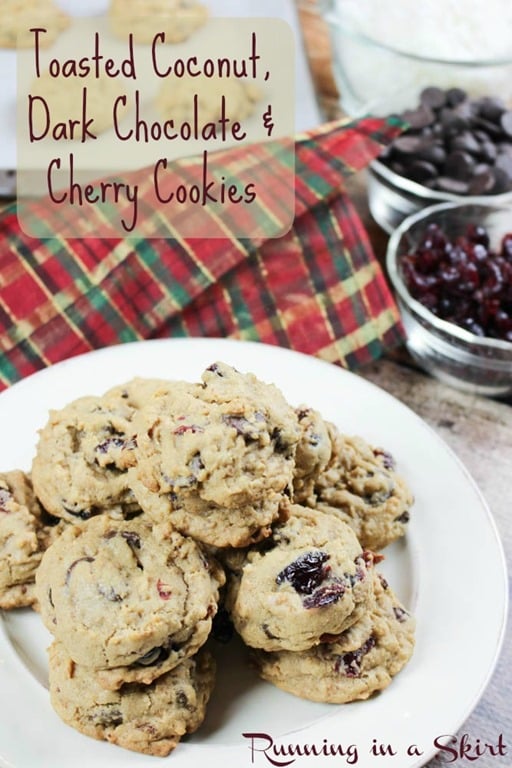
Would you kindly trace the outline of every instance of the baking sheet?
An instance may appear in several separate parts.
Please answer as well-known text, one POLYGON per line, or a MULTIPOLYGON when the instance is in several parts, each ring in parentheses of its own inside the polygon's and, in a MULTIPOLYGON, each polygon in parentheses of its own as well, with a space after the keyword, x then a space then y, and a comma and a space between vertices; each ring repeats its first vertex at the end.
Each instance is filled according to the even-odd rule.
MULTIPOLYGON (((302 41, 302 35, 295 5, 293 0, 244 0, 243 4, 236 0, 207 0, 212 17, 278 17, 288 22, 293 30, 296 41, 296 101, 295 116, 296 130, 301 131, 313 127, 322 121, 302 41)), ((11 173, 5 173, 16 168, 16 55, 14 51, 1 49, 0 57, 0 194, 9 194, 13 191, 14 177, 11 173)), ((93 15, 105 12, 108 7, 108 0, 58 0, 58 4, 67 12, 75 16, 93 15)))

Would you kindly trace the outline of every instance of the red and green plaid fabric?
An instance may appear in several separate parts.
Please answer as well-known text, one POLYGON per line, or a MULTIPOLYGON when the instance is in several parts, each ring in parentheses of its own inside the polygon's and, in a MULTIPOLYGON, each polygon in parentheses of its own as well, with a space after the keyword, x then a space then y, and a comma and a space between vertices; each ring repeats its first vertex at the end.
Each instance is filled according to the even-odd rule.
MULTIPOLYGON (((95 348, 142 339, 178 336, 211 336, 254 340, 296 349, 351 368, 378 357, 383 350, 401 341, 402 333, 397 310, 362 225, 347 195, 342 192, 343 177, 366 166, 402 127, 394 121, 368 118, 351 124, 329 124, 296 138, 295 217, 292 228, 285 236, 258 243, 235 237, 185 240, 173 237, 145 240, 30 238, 19 227, 15 205, 9 206, 0 217, 0 389, 48 365, 95 348)), ((95 223, 88 218, 83 227, 91 230, 95 223)), ((183 169, 194 160, 182 160, 183 169)), ((238 165, 242 160, 234 153, 238 165)))

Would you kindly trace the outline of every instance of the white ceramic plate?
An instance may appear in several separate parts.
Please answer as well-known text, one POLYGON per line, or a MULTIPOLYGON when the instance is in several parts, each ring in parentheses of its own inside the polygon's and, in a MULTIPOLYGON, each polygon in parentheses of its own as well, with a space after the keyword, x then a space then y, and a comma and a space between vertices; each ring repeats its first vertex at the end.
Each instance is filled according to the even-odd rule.
MULTIPOLYGON (((49 407, 60 407, 78 395, 96 394, 135 375, 195 380, 212 361, 223 360, 278 385, 292 404, 309 403, 346 432, 355 433, 393 452, 416 497, 407 539, 388 548, 382 570, 400 597, 417 616, 417 646, 412 660, 384 692, 368 701, 338 706, 305 702, 258 680, 243 662, 243 651, 226 647, 220 660, 219 679, 204 726, 171 754, 169 764, 178 768, 201 765, 217 768, 240 768, 281 764, 378 767, 384 759, 371 754, 374 744, 392 745, 392 768, 419 768, 434 754, 436 738, 456 732, 481 695, 496 661, 502 638, 507 607, 506 575, 503 553, 492 518, 474 482, 452 452, 430 428, 400 402, 358 377, 316 359, 274 347, 222 340, 187 339, 146 342, 106 349, 62 363, 24 380, 0 396, 0 469, 29 468, 36 440, 36 430, 45 423, 49 407), (297 747, 315 744, 318 756, 297 757, 297 747), (274 753, 278 744, 296 753, 288 757, 274 753), (334 744, 342 751, 334 758, 329 751, 334 744), (266 734, 267 738, 246 738, 247 733, 266 734)), ((46 648, 50 639, 36 614, 28 610, 2 614, 0 621, 0 765, 10 768, 138 768, 160 764, 157 760, 89 739, 63 724, 52 710, 46 688, 46 648)))

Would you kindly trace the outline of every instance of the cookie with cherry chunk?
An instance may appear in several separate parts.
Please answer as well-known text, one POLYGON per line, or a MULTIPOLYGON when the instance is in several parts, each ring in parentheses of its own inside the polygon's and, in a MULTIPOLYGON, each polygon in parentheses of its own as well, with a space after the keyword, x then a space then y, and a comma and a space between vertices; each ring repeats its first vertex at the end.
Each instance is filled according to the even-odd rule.
POLYGON ((324 636, 339 634, 356 622, 371 607, 373 600, 373 554, 363 550, 350 527, 335 517, 293 504, 289 519, 284 523, 276 525, 270 538, 246 551, 243 557, 226 558, 226 565, 231 567, 228 580, 226 605, 237 631, 247 645, 270 651, 284 649, 291 651, 302 651, 321 643, 324 636))
POLYGON ((288 505, 291 494, 297 446, 300 434, 297 416, 276 386, 261 381, 252 373, 242 373, 219 361, 203 372, 201 384, 178 382, 154 394, 135 418, 138 464, 132 475, 132 486, 138 501, 145 512, 157 521, 168 520, 183 533, 211 546, 245 546, 269 535, 271 524, 279 519, 288 505))
POLYGON ((254 652, 254 661, 261 677, 280 688, 301 698, 328 703, 345 703, 360 699, 367 699, 375 693, 385 689, 410 660, 414 650, 415 638, 415 621, 396 596, 386 580, 374 570, 373 576, 375 600, 373 607, 348 629, 340 635, 307 651, 296 653, 285 651, 269 653, 261 651, 254 652))

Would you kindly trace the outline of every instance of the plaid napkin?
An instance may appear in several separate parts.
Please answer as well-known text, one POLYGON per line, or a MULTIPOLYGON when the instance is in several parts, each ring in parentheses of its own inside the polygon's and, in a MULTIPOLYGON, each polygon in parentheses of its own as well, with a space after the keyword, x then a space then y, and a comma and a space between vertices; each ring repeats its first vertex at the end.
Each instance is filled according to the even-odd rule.
POLYGON ((295 219, 291 230, 283 237, 258 243, 241 238, 189 239, 168 238, 136 240, 112 239, 32 239, 19 228, 15 203, 0 214, 0 389, 52 363, 93 349, 123 342, 160 337, 193 336, 227 337, 265 342, 298 350, 350 368, 374 359, 403 339, 399 315, 363 227, 348 196, 342 190, 343 178, 367 165, 402 128, 398 121, 368 118, 354 123, 330 123, 300 136, 296 140, 295 219))

